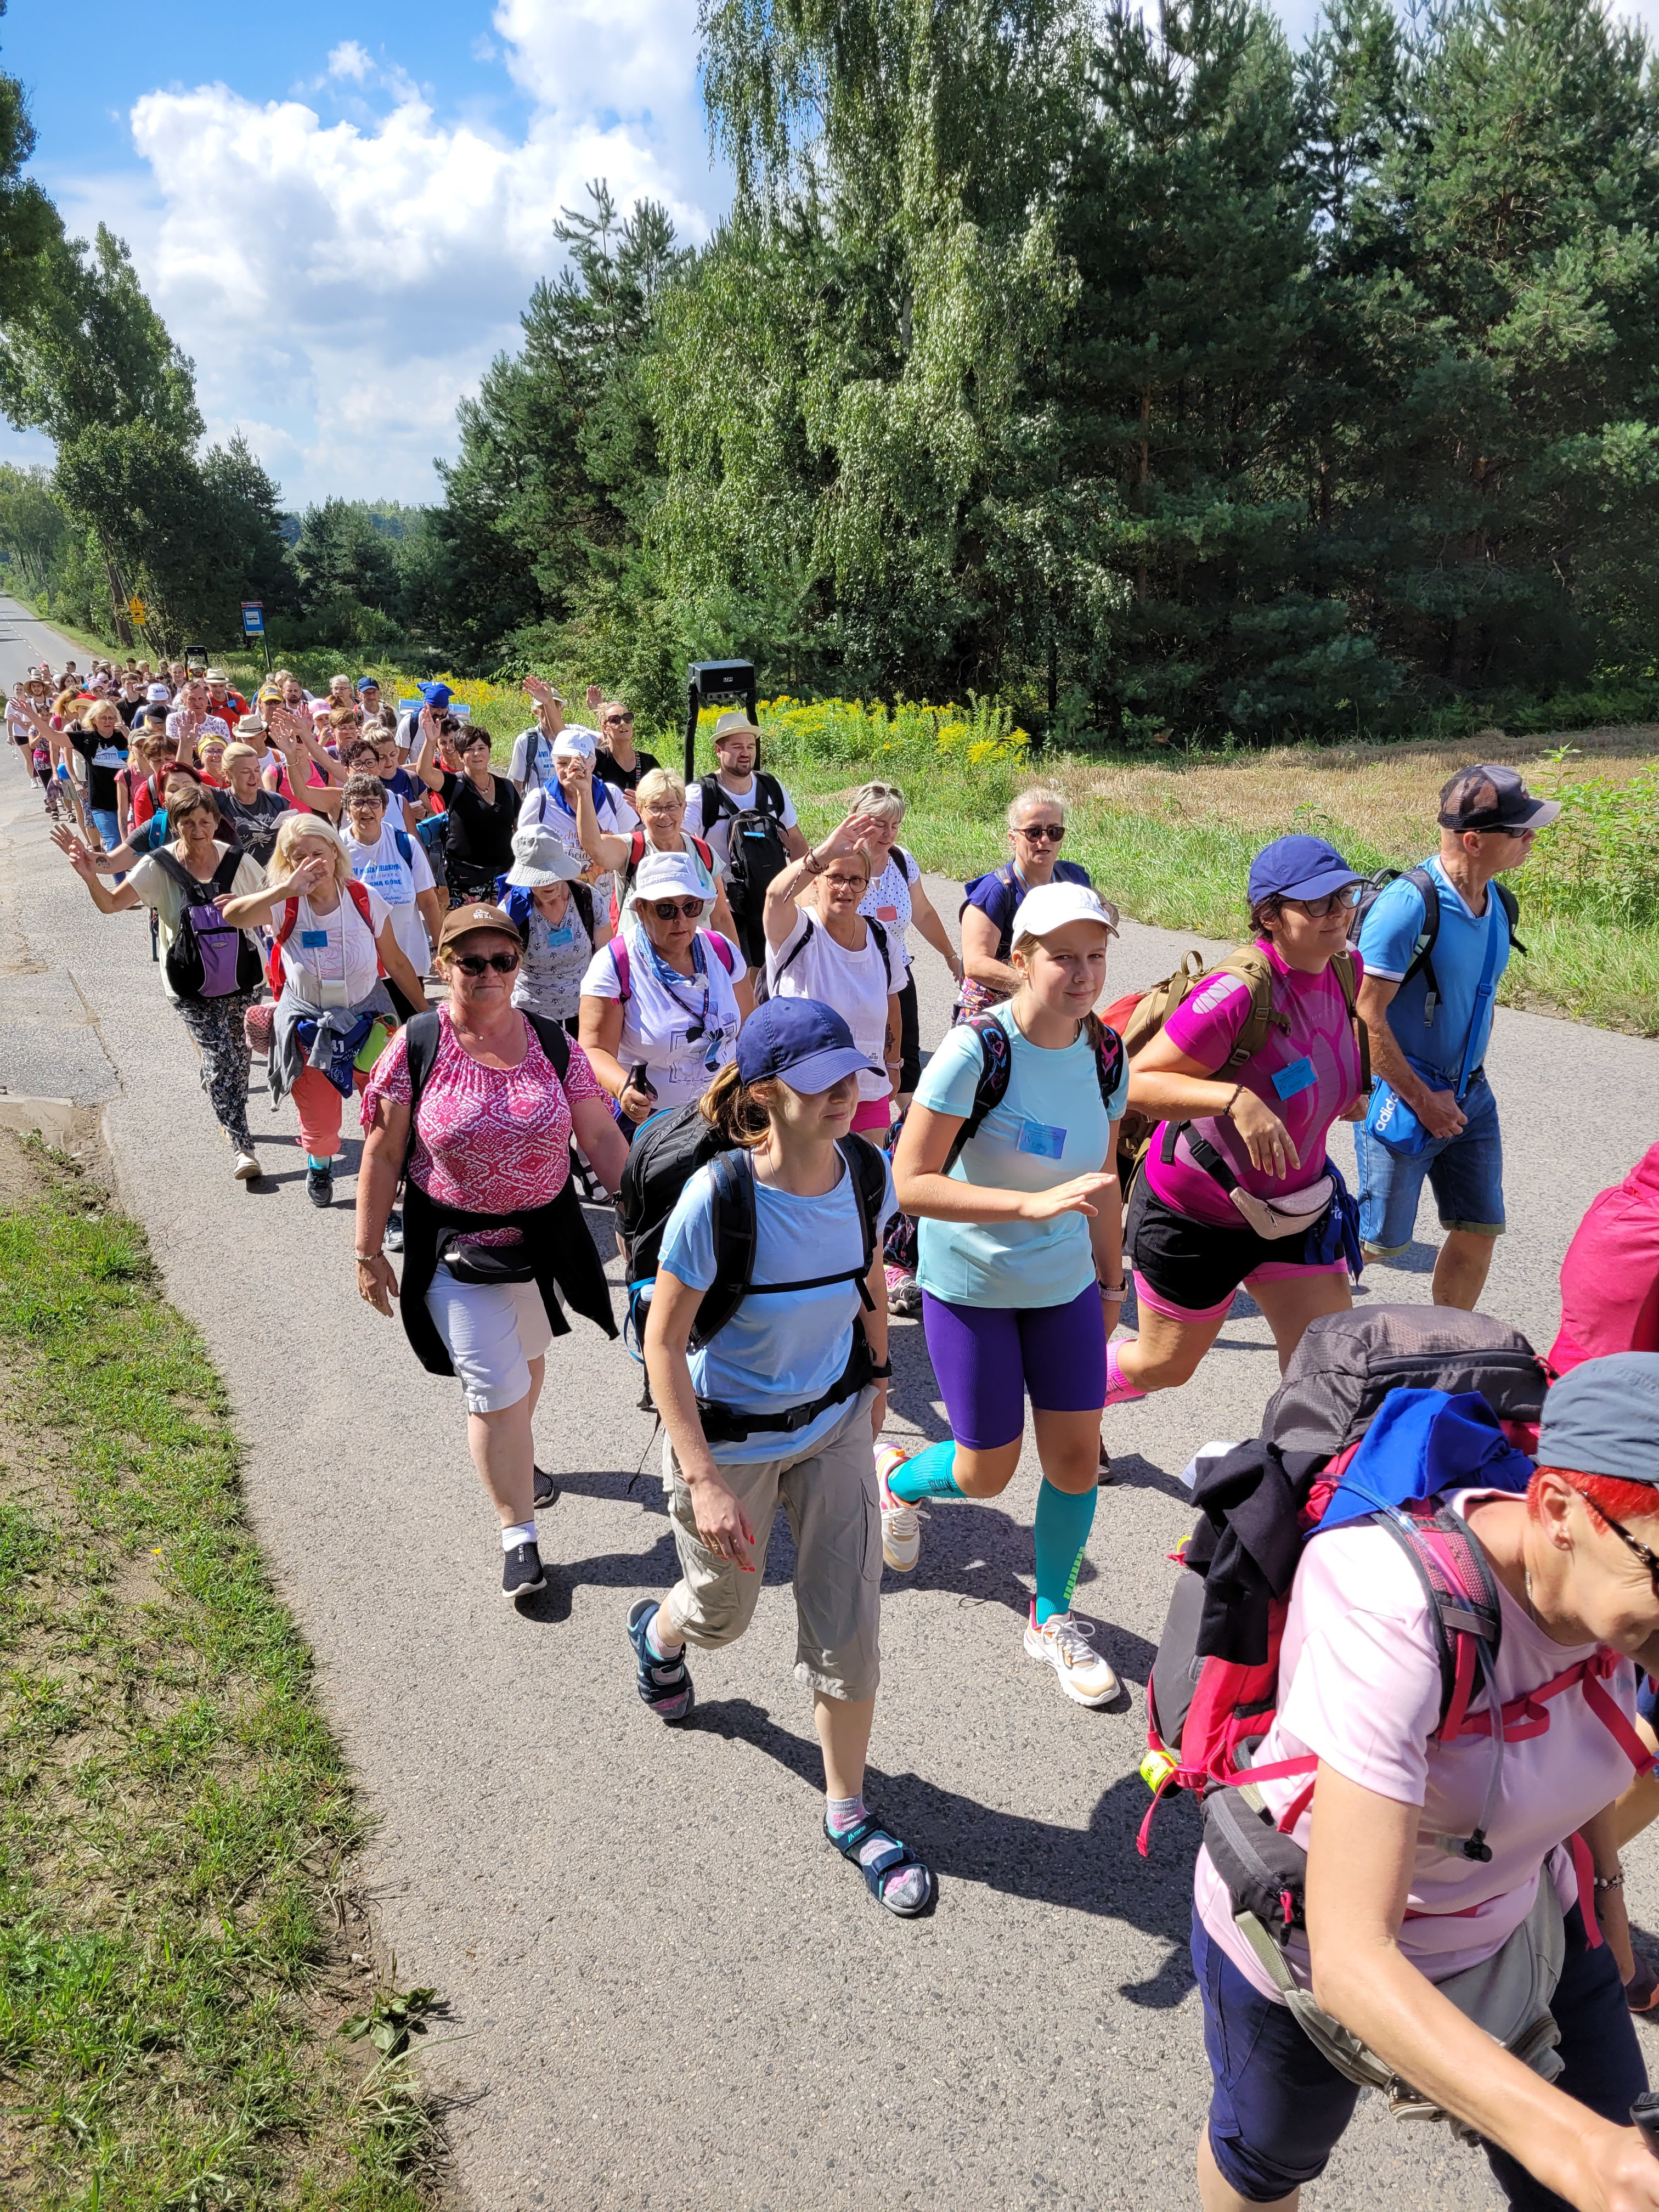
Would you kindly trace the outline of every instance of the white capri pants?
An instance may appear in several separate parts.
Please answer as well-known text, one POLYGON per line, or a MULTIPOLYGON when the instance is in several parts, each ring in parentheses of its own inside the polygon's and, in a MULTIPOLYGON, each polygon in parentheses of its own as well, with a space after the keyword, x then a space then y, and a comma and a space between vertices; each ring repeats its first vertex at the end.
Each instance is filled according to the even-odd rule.
POLYGON ((526 1396, 531 1386, 527 1361, 544 1355, 553 1334, 537 1282, 489 1285, 459 1283, 440 1264, 426 1296, 427 1305, 463 1387, 468 1413, 489 1413, 506 1410, 526 1396))

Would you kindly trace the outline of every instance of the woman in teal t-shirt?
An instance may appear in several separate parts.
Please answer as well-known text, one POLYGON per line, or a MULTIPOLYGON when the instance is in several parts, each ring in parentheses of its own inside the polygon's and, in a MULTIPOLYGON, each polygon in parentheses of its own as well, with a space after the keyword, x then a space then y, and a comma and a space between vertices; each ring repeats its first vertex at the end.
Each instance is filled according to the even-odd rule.
POLYGON ((1018 1466, 1029 1394, 1043 1474, 1035 1516, 1036 1594, 1024 1640, 1027 1654, 1051 1663, 1067 1697, 1093 1707, 1117 1695, 1118 1678, 1069 1609, 1096 1508, 1100 1419, 1106 1395, 1106 1340, 1123 1298, 1120 1194, 1115 1171, 1116 1131, 1127 1088, 1127 1065, 1116 1036, 1093 1019, 1116 915, 1086 885, 1055 883, 1031 890, 1015 915, 1012 957, 1021 987, 1004 1006, 951 1031, 924 1073, 893 1160, 899 1205, 916 1217, 925 1335, 953 1435, 908 1459, 890 1446, 877 1453, 885 1559, 896 1570, 913 1568, 920 1553, 919 1499, 997 1497, 1018 1466), (1006 1042, 1009 1077, 1001 1098, 963 1144, 985 1062, 981 1033, 990 1023, 1006 1042))

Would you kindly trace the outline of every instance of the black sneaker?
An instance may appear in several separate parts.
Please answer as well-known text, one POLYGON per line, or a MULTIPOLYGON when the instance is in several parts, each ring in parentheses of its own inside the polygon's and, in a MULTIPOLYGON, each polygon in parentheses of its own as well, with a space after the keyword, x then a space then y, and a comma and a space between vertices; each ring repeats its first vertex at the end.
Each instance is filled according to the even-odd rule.
POLYGON ((309 1166, 307 1177, 307 1193, 312 1203, 318 1207, 326 1207, 331 1205, 334 1194, 334 1185, 331 1166, 309 1166))
POLYGON ((404 1249, 403 1218, 400 1211, 394 1209, 389 1213, 384 1239, 384 1249, 390 1253, 401 1254, 404 1249))
POLYGON ((533 1543, 524 1543, 503 1554, 502 1593, 510 1602, 539 1592, 546 1586, 538 1547, 533 1543))
POLYGON ((532 1503, 536 1510, 550 1507, 557 1501, 561 1494, 560 1489, 550 1474, 537 1467, 533 1471, 532 1503))

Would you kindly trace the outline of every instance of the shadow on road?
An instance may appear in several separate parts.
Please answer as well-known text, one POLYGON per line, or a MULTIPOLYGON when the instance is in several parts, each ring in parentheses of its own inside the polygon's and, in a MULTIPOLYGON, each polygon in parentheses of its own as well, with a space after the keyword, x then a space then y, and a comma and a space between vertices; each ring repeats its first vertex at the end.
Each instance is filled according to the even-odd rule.
MULTIPOLYGON (((1191 1866, 1200 1836, 1196 1810, 1186 1798, 1165 1800, 1152 1861, 1139 1859, 1134 1841, 1149 1799, 1139 1776, 1121 1777, 1103 1792, 1085 1826, 1073 1827, 1004 1811, 909 1773, 889 1774, 872 1765, 866 1794, 881 1818, 891 1822, 940 1878, 976 1882, 1012 1897, 1117 1920, 1171 1947, 1154 1975, 1119 1987, 1129 2002, 1158 2010, 1179 2004, 1194 1984, 1187 1949, 1191 1917, 1191 1866)), ((734 1697, 702 1705, 692 1725, 700 1731, 750 1745, 785 1768, 816 1795, 823 1790, 823 1761, 817 1741, 793 1734, 750 1699, 734 1697)))

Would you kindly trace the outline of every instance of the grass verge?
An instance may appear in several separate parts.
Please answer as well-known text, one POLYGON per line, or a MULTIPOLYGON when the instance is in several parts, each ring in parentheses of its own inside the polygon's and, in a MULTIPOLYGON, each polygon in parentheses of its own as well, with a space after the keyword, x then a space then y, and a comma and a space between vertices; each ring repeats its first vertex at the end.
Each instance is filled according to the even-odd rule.
POLYGON ((0 2203, 39 2212, 212 2212, 234 2205, 416 2212, 435 2197, 438 2130, 407 2063, 336 2032, 376 2003, 367 1926, 349 1889, 350 1854, 361 1828, 343 1763, 313 1698, 307 1650, 273 1591, 240 1504, 239 1451, 223 1389, 193 1328, 165 1301, 141 1231, 64 1158, 0 1134, 0 1707, 5 1741, 0 1832, 0 2203))

